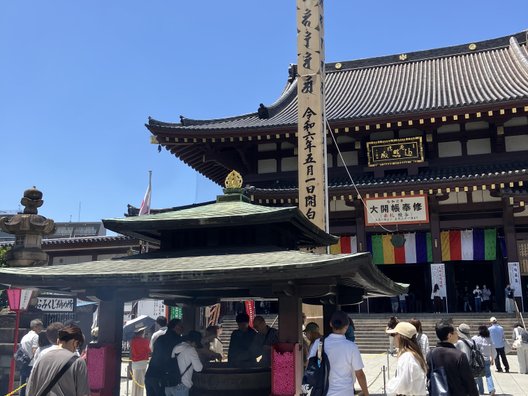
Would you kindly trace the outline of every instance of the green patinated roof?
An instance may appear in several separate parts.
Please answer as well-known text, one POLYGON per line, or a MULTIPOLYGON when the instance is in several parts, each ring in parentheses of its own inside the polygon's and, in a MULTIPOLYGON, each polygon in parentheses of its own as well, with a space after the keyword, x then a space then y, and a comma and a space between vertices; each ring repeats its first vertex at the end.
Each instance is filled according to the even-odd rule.
POLYGON ((122 218, 106 219, 102 220, 106 228, 135 238, 156 239, 156 234, 152 231, 171 230, 182 230, 195 228, 222 227, 226 228, 243 225, 252 225, 278 223, 287 223, 293 225, 298 231, 301 240, 305 242, 304 245, 325 246, 336 243, 338 238, 323 231, 313 224, 301 213, 297 207, 270 207, 239 201, 228 201, 226 202, 218 202, 206 205, 156 214, 122 218))
POLYGON ((384 276, 372 263, 370 254, 340 255, 316 254, 299 251, 284 251, 271 247, 266 251, 257 251, 250 249, 201 250, 170 252, 157 252, 123 258, 66 265, 22 268, 1 268, 0 273, 3 283, 21 286, 27 285, 68 288, 85 287, 128 287, 165 288, 174 292, 180 289, 213 287, 222 288, 252 284, 256 285, 299 280, 317 280, 324 277, 335 277, 340 284, 352 287, 358 287, 379 295, 392 295, 401 293, 405 289, 384 276))

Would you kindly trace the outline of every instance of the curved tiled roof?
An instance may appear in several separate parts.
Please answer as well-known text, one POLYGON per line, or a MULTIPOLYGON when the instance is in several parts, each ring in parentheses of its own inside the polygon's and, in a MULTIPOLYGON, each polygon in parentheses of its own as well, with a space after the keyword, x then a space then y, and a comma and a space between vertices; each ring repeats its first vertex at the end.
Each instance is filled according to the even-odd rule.
MULTIPOLYGON (((328 64, 326 78, 326 106, 327 116, 330 121, 364 120, 424 113, 428 114, 453 109, 499 103, 513 103, 528 99, 528 52, 526 46, 526 31, 512 36, 476 43, 476 47, 465 45, 407 54, 404 61, 397 55, 341 63, 341 69, 337 70, 335 64, 328 64)), ((278 100, 269 109, 270 118, 261 120, 256 112, 234 117, 210 120, 193 120, 182 117, 182 123, 168 123, 149 119, 148 127, 153 133, 162 132, 192 131, 194 137, 205 135, 209 132, 242 129, 277 128, 297 125, 297 88, 295 79, 286 88, 278 100)))
MULTIPOLYGON (((403 183, 407 189, 411 189, 413 185, 422 186, 421 189, 425 184, 442 183, 447 183, 451 184, 458 181, 466 183, 473 181, 478 182, 484 179, 490 179, 496 177, 506 177, 511 176, 517 178, 528 175, 528 162, 522 161, 516 161, 507 163, 498 163, 482 165, 474 165, 456 166, 437 168, 424 168, 420 169, 417 175, 408 175, 405 170, 379 178, 374 177, 372 174, 353 175, 356 186, 361 189, 370 188, 374 189, 379 188, 385 189, 389 186, 396 186, 401 187, 403 183)), ((250 192, 256 195, 277 192, 297 192, 297 185, 276 182, 272 188, 255 188, 250 192)), ((353 188, 352 182, 347 178, 330 180, 328 185, 330 189, 353 188)))

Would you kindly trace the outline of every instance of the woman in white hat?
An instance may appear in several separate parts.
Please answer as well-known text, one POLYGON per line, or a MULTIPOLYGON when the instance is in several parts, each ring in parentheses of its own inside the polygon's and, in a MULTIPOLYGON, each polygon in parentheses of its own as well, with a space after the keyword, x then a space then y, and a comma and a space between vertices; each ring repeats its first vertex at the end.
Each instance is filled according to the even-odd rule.
POLYGON ((387 330, 386 332, 395 338, 395 343, 398 348, 398 359, 396 375, 390 379, 387 385, 387 395, 423 396, 427 395, 426 382, 427 364, 419 346, 416 340, 417 331, 415 326, 407 322, 399 322, 394 329, 387 330))

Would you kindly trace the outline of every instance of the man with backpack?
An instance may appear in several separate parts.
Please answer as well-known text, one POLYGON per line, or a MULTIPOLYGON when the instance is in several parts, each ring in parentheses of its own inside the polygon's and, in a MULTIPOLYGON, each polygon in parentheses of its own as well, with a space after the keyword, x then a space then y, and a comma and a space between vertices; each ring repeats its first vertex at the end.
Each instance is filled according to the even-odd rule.
MULTIPOLYGON (((328 391, 325 396, 349 396, 354 394, 354 385, 356 378, 364 396, 369 396, 366 377, 363 370, 364 365, 358 348, 356 344, 346 339, 345 335, 350 323, 348 316, 344 311, 337 311, 331 316, 330 323, 333 332, 327 337, 323 339, 323 350, 327 357, 330 369, 328 376, 328 391)), ((321 342, 320 340, 316 340, 312 346, 310 352, 310 357, 316 356, 321 342)))
MULTIPOLYGON (((24 356, 20 361, 24 360, 21 365, 20 370, 20 380, 21 384, 25 384, 29 377, 35 362, 34 356, 38 346, 39 333, 43 330, 43 322, 39 319, 35 319, 30 322, 30 331, 21 339, 20 346, 20 351, 17 351, 19 356, 23 354, 24 356)), ((22 396, 26 396, 26 388, 22 388, 20 395, 22 396)), ((14 358, 18 360, 20 358, 16 357, 14 358)))
MULTIPOLYGON (((444 385, 448 387, 449 396, 478 396, 479 394, 467 357, 464 353, 456 349, 455 345, 458 340, 458 334, 452 324, 449 320, 442 320, 435 325, 436 334, 439 340, 437 346, 428 353, 427 358, 428 371, 427 376, 430 382, 435 380, 440 376, 444 385)), ((440 394, 430 389, 430 396, 437 396, 440 394)))
POLYGON ((172 319, 167 326, 167 332, 155 341, 154 348, 145 376, 145 387, 147 396, 165 396, 165 388, 170 378, 170 374, 166 371, 171 361, 171 355, 173 350, 176 345, 182 342, 183 327, 180 319, 172 319))
POLYGON ((166 385, 165 392, 166 396, 188 396, 193 384, 192 377, 194 371, 199 372, 202 370, 203 366, 199 358, 196 348, 202 348, 201 339, 201 333, 197 331, 190 331, 188 335, 184 337, 182 342, 174 347, 171 356, 172 360, 170 364, 171 382, 166 385))
POLYGON ((459 339, 456 343, 455 347, 466 355, 474 378, 476 378, 484 376, 485 365, 484 361, 484 357, 474 341, 471 337, 470 332, 470 326, 462 322, 457 328, 459 339))

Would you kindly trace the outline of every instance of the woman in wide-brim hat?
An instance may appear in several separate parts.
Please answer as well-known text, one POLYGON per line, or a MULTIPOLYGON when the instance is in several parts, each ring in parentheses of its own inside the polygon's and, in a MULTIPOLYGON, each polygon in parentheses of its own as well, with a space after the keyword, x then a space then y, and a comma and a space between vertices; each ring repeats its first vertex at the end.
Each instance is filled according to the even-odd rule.
POLYGON ((415 326, 407 322, 399 322, 394 329, 387 330, 386 332, 395 339, 395 343, 398 349, 398 361, 397 365, 396 376, 390 379, 387 385, 387 395, 427 396, 426 381, 427 365, 419 345, 416 340, 417 331, 415 326))

